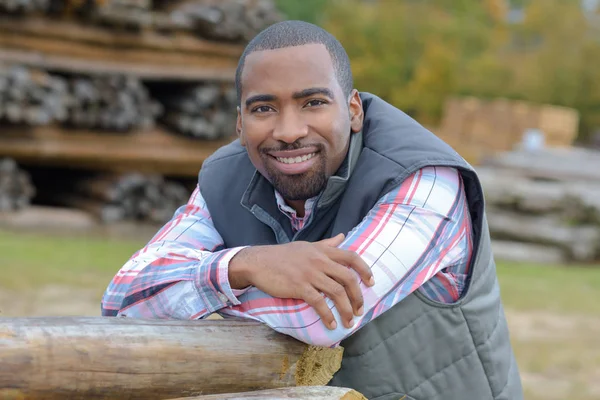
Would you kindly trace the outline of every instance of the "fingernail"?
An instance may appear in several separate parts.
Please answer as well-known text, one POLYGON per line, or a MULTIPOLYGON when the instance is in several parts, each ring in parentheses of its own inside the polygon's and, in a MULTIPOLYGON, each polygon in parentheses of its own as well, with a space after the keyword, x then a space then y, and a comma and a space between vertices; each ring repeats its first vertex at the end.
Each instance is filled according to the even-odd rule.
POLYGON ((347 328, 349 329, 353 327, 354 325, 354 320, 352 319, 348 321, 346 325, 347 328))
POLYGON ((362 316, 364 312, 364 307, 362 306, 358 309, 357 314, 357 316, 362 316))
POLYGON ((370 278, 368 283, 369 283, 370 286, 373 286, 375 283, 374 278, 372 275, 371 278, 370 278))
POLYGON ((330 323, 330 328, 332 329, 336 329, 337 325, 337 323, 335 320, 330 323))

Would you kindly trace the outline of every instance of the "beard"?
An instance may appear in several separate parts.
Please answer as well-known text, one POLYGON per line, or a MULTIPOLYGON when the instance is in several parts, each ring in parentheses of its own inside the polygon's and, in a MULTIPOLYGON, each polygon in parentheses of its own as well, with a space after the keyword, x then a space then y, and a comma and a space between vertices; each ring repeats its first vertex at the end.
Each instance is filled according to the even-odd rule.
MULTIPOLYGON (((326 156, 323 148, 319 145, 319 151, 315 156, 317 161, 312 169, 304 173, 292 175, 283 174, 273 166, 271 156, 267 154, 271 149, 261 151, 261 155, 267 178, 284 199, 289 200, 306 200, 317 196, 325 187, 328 180, 326 164, 326 156)), ((289 150, 301 147, 292 145, 277 150, 289 150)))

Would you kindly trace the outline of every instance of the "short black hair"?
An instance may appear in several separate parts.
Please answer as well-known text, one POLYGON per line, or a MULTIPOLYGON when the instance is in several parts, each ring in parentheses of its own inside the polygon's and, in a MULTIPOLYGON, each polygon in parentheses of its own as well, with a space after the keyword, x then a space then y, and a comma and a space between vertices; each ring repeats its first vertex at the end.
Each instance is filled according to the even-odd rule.
POLYGON ((323 44, 329 52, 333 65, 337 80, 345 95, 349 96, 353 88, 353 80, 349 57, 341 43, 332 35, 322 28, 308 22, 292 20, 286 20, 272 25, 263 30, 248 43, 241 56, 236 70, 235 81, 238 104, 241 102, 241 79, 246 57, 255 51, 270 50, 278 49, 309 44, 323 44))

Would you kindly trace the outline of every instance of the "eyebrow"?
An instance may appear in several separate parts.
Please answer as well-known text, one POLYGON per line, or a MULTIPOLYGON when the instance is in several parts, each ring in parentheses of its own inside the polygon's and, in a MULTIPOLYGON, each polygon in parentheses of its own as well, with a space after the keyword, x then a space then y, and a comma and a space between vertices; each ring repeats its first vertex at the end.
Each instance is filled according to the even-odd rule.
POLYGON ((277 98, 276 96, 268 94, 259 94, 250 97, 246 99, 245 104, 246 107, 248 107, 252 104, 258 102, 268 102, 276 100, 277 98))
MULTIPOLYGON (((330 99, 334 99, 334 94, 330 89, 322 87, 316 87, 312 88, 308 88, 298 92, 294 92, 291 97, 294 99, 299 99, 309 97, 314 95, 319 94, 329 97, 330 99)), ((245 105, 248 109, 253 103, 262 102, 268 102, 277 100, 277 97, 275 95, 267 94, 259 94, 250 97, 245 100, 245 105)))
POLYGON ((299 99, 309 97, 314 95, 319 94, 329 97, 330 99, 334 99, 334 97, 333 93, 330 89, 322 87, 313 87, 315 88, 310 88, 302 90, 303 91, 293 93, 292 97, 295 99, 299 99))

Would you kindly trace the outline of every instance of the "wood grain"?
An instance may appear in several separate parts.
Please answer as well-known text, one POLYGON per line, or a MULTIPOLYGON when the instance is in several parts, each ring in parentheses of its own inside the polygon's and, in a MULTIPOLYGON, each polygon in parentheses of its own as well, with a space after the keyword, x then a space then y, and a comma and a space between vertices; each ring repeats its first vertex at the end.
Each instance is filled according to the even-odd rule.
MULTIPOLYGON (((304 359, 308 346, 256 322, 233 320, 176 321, 154 320, 138 320, 123 318, 7 318, 0 321, 0 398, 41 399, 163 399, 210 394, 230 393, 287 387, 298 385, 297 368, 300 363, 312 362, 304 359)), ((341 365, 341 348, 330 352, 324 351, 320 359, 312 360, 335 370, 327 371, 327 379, 317 385, 325 385, 341 365), (323 356, 335 358, 333 362, 323 362, 323 356)), ((323 371, 317 368, 319 376, 325 376, 323 371)), ((311 381, 310 377, 304 377, 304 381, 311 381)))

